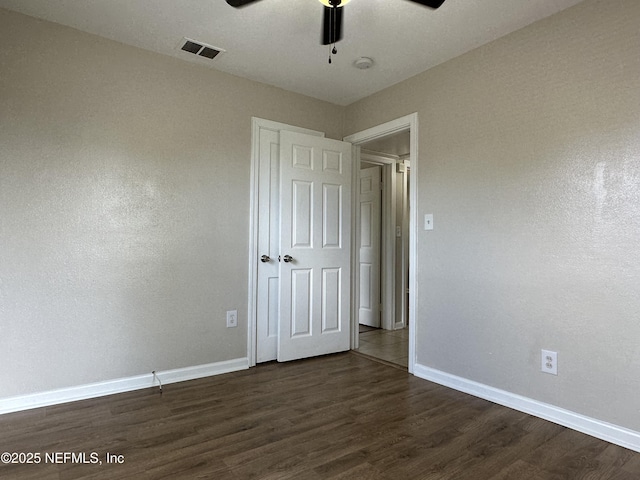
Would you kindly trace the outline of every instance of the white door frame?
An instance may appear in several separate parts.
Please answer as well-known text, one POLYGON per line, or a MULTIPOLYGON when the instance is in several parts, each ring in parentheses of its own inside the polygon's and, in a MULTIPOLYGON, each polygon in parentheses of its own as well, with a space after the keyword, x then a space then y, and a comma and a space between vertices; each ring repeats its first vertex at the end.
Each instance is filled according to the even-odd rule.
MULTIPOLYGON (((413 373, 416 360, 415 352, 416 326, 416 305, 417 279, 415 267, 417 263, 418 192, 417 187, 418 159, 418 113, 408 115, 345 137, 343 140, 354 144, 354 164, 359 164, 359 145, 370 141, 410 129, 410 154, 409 158, 411 163, 410 190, 409 261, 411 267, 409 273, 409 347, 408 372, 413 373)), ((271 128, 275 130, 289 130, 324 136, 324 133, 301 128, 252 116, 252 136, 250 192, 250 218, 248 296, 247 353, 250 367, 256 365, 256 331, 257 269, 259 259, 257 250, 258 220, 258 197, 257 193, 259 168, 259 137, 258 133, 260 128, 271 128)), ((351 348, 358 348, 357 306, 355 301, 351 301, 351 348)), ((358 169, 354 168, 352 195, 356 195, 359 178, 358 169)), ((352 276, 352 299, 356 299, 357 274, 352 276)), ((355 235, 352 235, 352 262, 357 260, 355 235)), ((353 213, 355 218, 357 200, 355 197, 352 202, 353 213)), ((358 225, 355 220, 352 225, 358 225)), ((358 272, 356 267, 353 271, 358 272)))
MULTIPOLYGON (((417 260, 418 194, 417 184, 418 172, 418 113, 408 115, 345 137, 343 140, 354 144, 355 164, 359 165, 359 145, 380 138, 404 131, 410 130, 410 154, 409 159, 411 163, 410 188, 409 249, 409 348, 408 369, 409 373, 413 373, 416 361, 415 348, 417 326, 416 321, 416 305, 417 283, 416 268, 418 264, 417 260)), ((358 348, 357 306, 355 300, 352 304, 352 348, 358 348)), ((355 274, 352 283, 352 299, 356 298, 358 282, 357 266, 353 265, 352 270, 355 274)), ((357 167, 353 176, 354 184, 353 192, 357 192, 357 183, 359 179, 359 171, 357 167)), ((356 243, 352 241, 352 262, 357 260, 356 243)), ((356 220, 353 225, 358 225, 357 215, 356 220)))

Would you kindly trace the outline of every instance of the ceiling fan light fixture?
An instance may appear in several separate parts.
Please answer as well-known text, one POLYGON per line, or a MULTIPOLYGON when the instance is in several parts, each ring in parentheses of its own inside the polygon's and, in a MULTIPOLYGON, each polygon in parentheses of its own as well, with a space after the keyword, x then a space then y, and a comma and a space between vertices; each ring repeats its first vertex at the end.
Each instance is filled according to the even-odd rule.
POLYGON ((329 7, 341 7, 345 5, 351 1, 349 0, 319 0, 324 6, 329 7))

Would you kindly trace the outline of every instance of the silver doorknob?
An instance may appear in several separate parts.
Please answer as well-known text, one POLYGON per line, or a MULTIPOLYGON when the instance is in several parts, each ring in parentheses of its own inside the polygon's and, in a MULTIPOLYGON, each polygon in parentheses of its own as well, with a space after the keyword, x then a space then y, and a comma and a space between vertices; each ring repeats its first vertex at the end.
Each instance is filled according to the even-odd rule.
POLYGON ((270 261, 270 257, 267 255, 262 255, 260 259, 261 261, 261 262, 265 263, 270 261))
POLYGON ((284 262, 288 263, 293 261, 293 258, 289 255, 284 255, 284 257, 283 258, 284 262))

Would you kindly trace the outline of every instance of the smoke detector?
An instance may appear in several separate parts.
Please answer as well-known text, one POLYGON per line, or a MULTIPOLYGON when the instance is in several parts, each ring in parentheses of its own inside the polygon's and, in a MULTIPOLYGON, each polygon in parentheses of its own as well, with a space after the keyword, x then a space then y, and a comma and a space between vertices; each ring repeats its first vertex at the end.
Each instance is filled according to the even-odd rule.
POLYGON ((364 70, 369 69, 373 65, 373 61, 371 58, 367 57, 360 57, 354 62, 354 66, 359 69, 364 70))

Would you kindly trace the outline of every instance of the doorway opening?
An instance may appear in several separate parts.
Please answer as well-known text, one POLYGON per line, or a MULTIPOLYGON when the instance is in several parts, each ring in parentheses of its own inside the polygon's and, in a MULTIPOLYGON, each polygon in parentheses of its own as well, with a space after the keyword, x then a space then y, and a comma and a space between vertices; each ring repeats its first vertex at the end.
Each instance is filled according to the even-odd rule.
POLYGON ((360 197, 353 202, 356 206, 354 226, 355 243, 352 257, 354 277, 353 300, 352 349, 404 367, 412 374, 415 361, 415 286, 415 271, 410 266, 416 264, 416 209, 409 207, 416 204, 417 113, 407 116, 349 136, 343 139, 357 146, 354 191, 360 197), (376 280, 376 263, 365 247, 376 244, 370 239, 377 222, 369 218, 373 209, 370 205, 370 198, 363 194, 362 185, 367 186, 372 170, 380 169, 382 181, 382 189, 380 214, 379 251, 380 269, 379 280, 376 280), (371 321, 372 314, 368 309, 374 301, 379 292, 379 325, 371 321))
POLYGON ((359 301, 359 343, 358 352, 408 368, 408 332, 409 206, 408 190, 410 170, 409 131, 408 130, 362 144, 360 154, 360 195, 359 270, 360 278, 359 301), (370 184, 375 184, 376 189, 370 189, 370 184))

